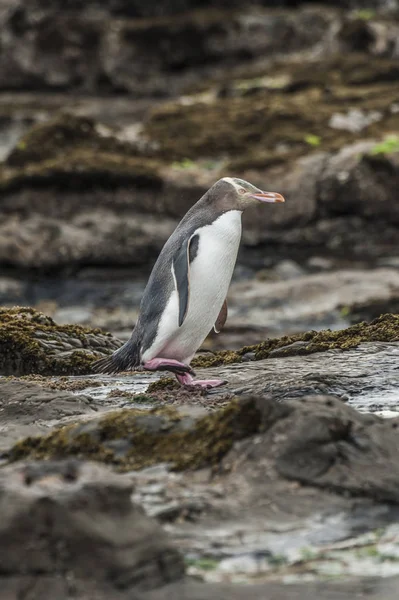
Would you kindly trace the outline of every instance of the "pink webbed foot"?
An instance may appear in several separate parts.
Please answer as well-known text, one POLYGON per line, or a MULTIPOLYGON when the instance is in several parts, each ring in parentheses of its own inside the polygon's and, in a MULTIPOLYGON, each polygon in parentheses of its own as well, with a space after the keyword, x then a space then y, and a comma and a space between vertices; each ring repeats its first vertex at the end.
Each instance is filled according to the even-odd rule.
POLYGON ((183 374, 175 373, 176 377, 181 385, 189 387, 200 387, 205 389, 218 387, 227 383, 225 380, 214 379, 204 380, 194 380, 192 376, 188 373, 183 374))
POLYGON ((185 364, 173 359, 167 359, 158 357, 145 362, 143 366, 146 370, 154 371, 161 370, 167 370, 172 372, 178 375, 184 376, 186 374, 195 374, 191 367, 185 364))

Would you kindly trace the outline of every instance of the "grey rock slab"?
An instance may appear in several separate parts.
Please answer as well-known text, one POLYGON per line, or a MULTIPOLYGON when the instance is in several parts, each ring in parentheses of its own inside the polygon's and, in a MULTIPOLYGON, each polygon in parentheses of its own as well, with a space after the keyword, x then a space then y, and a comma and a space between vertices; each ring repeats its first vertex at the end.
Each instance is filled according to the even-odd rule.
POLYGON ((73 394, 63 391, 46 389, 36 384, 22 381, 10 381, 0 377, 0 450, 3 450, 23 437, 49 433, 50 429, 59 425, 95 414, 102 407, 89 396, 84 394, 73 394))
POLYGON ((0 469, 0 501, 2 516, 0 527, 0 598, 19 598, 23 596, 38 600, 76 598, 134 598, 139 589, 152 589, 180 579, 185 571, 182 559, 158 524, 146 516, 141 508, 131 503, 132 485, 128 480, 99 465, 70 461, 29 463, 0 469))
POLYGON ((399 577, 386 578, 388 579, 366 578, 349 582, 314 582, 302 584, 287 585, 270 582, 262 585, 247 586, 243 585, 214 585, 191 581, 171 585, 144 595, 144 600, 245 600, 249 599, 254 600, 345 600, 351 598, 363 598, 367 600, 396 600, 399 583, 399 577))
POLYGON ((196 370, 197 377, 219 377, 228 381, 227 386, 219 390, 227 389, 238 394, 249 393, 271 393, 280 400, 302 396, 311 393, 320 393, 333 394, 348 400, 351 405, 365 411, 399 410, 399 343, 369 342, 361 344, 356 348, 344 351, 335 349, 307 355, 279 357, 196 370))
POLYGON ((300 331, 316 325, 318 319, 321 324, 329 319, 336 328, 345 326, 345 319, 340 314, 341 308, 354 306, 361 299, 362 303, 392 302, 399 300, 399 269, 385 267, 374 269, 343 269, 332 272, 325 272, 301 276, 283 281, 261 281, 254 279, 233 283, 229 291, 229 318, 225 327, 248 326, 267 327, 271 333, 279 331, 283 327, 292 331, 300 331))

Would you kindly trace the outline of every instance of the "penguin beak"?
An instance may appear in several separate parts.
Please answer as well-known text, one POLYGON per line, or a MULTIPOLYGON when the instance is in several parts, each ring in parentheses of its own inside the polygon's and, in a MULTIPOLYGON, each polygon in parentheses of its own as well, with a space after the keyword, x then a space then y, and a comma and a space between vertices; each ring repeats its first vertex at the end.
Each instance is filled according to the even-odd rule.
POLYGON ((275 203, 284 203, 285 201, 284 197, 280 194, 275 192, 261 192, 254 194, 250 194, 251 197, 258 200, 262 202, 275 203))

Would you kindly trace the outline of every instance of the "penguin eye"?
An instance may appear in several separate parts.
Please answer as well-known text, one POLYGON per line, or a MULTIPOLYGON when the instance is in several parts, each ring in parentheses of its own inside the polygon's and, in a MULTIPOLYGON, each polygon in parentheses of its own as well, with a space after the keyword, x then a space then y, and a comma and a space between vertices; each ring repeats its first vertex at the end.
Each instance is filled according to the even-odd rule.
POLYGON ((241 187, 241 188, 238 189, 238 191, 241 195, 242 194, 246 193, 246 190, 245 189, 241 187))

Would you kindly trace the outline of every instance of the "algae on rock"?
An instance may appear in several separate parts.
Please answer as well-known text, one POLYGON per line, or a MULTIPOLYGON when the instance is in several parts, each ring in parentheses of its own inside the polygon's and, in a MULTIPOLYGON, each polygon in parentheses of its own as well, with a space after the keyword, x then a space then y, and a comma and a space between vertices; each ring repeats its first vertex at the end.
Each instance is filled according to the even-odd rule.
POLYGON ((115 465, 118 470, 124 471, 146 467, 162 462, 169 462, 175 470, 192 469, 215 464, 229 451, 235 441, 257 432, 261 425, 261 415, 254 399, 233 401, 224 408, 207 416, 198 419, 180 414, 175 408, 156 408, 146 412, 136 409, 125 409, 82 424, 68 425, 53 432, 47 436, 29 437, 17 443, 7 454, 9 460, 13 461, 25 458, 46 459, 71 456, 104 462, 115 465))
POLYGON ((362 322, 345 329, 334 331, 328 330, 312 331, 269 339, 256 345, 247 346, 235 351, 222 351, 204 356, 199 356, 192 361, 192 367, 210 367, 240 362, 245 354, 252 353, 255 360, 261 360, 269 357, 273 351, 279 351, 279 356, 288 356, 314 353, 334 349, 344 350, 353 348, 364 342, 380 341, 391 342, 399 341, 399 315, 388 313, 377 318, 370 323, 362 322))
POLYGON ((95 359, 110 351, 117 349, 120 345, 120 341, 98 329, 91 329, 76 325, 58 325, 49 317, 31 308, 13 307, 15 308, 0 308, 0 375, 26 375, 30 374, 51 375, 71 375, 86 374, 91 372, 90 366, 95 359))

